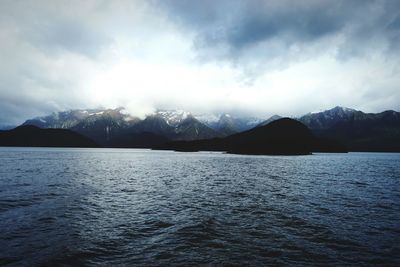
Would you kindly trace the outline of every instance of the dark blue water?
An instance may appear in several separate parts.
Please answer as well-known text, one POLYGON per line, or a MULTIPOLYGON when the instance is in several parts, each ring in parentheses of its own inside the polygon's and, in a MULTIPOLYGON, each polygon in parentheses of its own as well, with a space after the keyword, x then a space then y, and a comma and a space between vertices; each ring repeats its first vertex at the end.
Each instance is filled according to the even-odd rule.
POLYGON ((214 153, 181 153, 138 150, 22 148, 0 148, 0 264, 20 266, 94 265, 165 265, 267 265, 275 264, 297 265, 400 265, 400 154, 359 153, 341 154, 319 154, 308 156, 245 156, 214 153))

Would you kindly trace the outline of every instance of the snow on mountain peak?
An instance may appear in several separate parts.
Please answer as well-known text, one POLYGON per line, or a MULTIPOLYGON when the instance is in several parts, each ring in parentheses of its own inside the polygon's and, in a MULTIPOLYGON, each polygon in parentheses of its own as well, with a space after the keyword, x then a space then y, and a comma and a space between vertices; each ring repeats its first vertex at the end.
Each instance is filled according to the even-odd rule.
POLYGON ((207 125, 208 125, 219 122, 220 116, 215 114, 198 114, 194 115, 194 117, 201 122, 207 125))
POLYGON ((352 112, 356 111, 356 110, 349 108, 345 107, 337 106, 333 108, 330 110, 326 110, 329 111, 344 112, 352 112))
POLYGON ((337 106, 331 109, 326 110, 322 110, 314 111, 307 114, 317 114, 321 113, 326 115, 341 114, 352 113, 356 111, 357 110, 345 107, 337 106))
POLYGON ((183 110, 159 110, 154 114, 161 117, 166 121, 168 125, 172 126, 176 126, 186 119, 190 116, 191 116, 191 113, 183 110))

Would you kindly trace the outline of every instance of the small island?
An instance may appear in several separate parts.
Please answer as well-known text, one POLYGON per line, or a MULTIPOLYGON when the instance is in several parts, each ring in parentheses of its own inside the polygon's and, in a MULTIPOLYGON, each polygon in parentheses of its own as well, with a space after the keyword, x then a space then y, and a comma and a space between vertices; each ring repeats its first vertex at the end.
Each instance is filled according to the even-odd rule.
POLYGON ((346 148, 342 145, 332 140, 324 139, 315 137, 305 125, 296 120, 288 118, 282 118, 263 126, 257 127, 250 130, 223 138, 218 138, 190 141, 180 141, 170 142, 154 148, 155 149, 181 151, 185 152, 204 151, 221 151, 236 154, 263 155, 307 155, 313 152, 347 152, 346 148))

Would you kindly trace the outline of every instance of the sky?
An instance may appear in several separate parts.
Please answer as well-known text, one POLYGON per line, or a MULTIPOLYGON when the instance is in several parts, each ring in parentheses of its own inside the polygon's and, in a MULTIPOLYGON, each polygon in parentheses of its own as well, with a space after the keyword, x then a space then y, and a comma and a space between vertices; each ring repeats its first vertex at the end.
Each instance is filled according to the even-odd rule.
POLYGON ((304 0, 300 1, 278 0, 129 0, 83 0, 0 0, 0 124, 19 124, 26 119, 65 110, 103 107, 108 108, 125 107, 132 115, 143 116, 157 109, 182 109, 197 113, 227 112, 265 117, 275 114, 286 116, 298 116, 309 112, 327 109, 339 105, 369 112, 378 112, 390 109, 398 111, 400 102, 400 0, 304 0))

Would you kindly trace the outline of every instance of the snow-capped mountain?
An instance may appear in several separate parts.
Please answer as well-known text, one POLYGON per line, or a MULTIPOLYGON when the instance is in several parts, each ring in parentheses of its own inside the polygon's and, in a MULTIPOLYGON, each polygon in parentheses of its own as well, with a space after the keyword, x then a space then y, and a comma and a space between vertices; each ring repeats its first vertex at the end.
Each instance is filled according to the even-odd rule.
POLYGON ((183 121, 191 115, 191 113, 183 110, 159 110, 157 111, 156 111, 155 115, 160 117, 164 119, 167 123, 169 125, 175 127, 177 126, 183 121))
MULTIPOLYGON (((154 113, 148 115, 142 120, 137 117, 131 115, 122 108, 115 109, 105 109, 73 110, 54 113, 48 116, 34 118, 26 121, 23 125, 33 125, 42 128, 59 128, 70 129, 82 134, 91 138, 103 146, 107 146, 112 140, 128 133, 140 133, 147 132, 166 137, 172 140, 191 140, 221 137, 247 130, 256 126, 261 120, 257 118, 234 117, 228 114, 210 114, 192 115, 190 112, 182 110, 158 110, 154 113)), ((126 140, 130 138, 125 137, 126 140)))
POLYGON ((109 143, 113 139, 117 137, 123 133, 128 129, 134 125, 140 122, 140 119, 132 116, 124 112, 122 108, 116 109, 109 109, 98 111, 93 113, 89 113, 89 115, 78 122, 77 124, 69 128, 75 131, 91 138, 100 144, 105 145, 109 143))
POLYGON ((317 130, 326 129, 331 127, 340 121, 347 121, 353 118, 355 114, 363 112, 352 109, 338 106, 331 109, 319 112, 309 113, 297 119, 306 125, 311 129, 317 130))
POLYGON ((146 116, 146 118, 130 128, 129 131, 137 133, 144 132, 150 132, 159 135, 164 136, 170 139, 177 139, 175 138, 176 136, 175 127, 169 125, 163 117, 156 114, 154 114, 146 116))
MULTIPOLYGON (((360 115, 365 113, 354 109, 343 107, 337 106, 328 110, 313 112, 311 112, 300 117, 293 117, 304 124, 309 128, 313 130, 318 130, 327 129, 339 122, 351 120, 356 114, 360 115)), ((264 126, 275 120, 282 118, 281 116, 277 115, 273 115, 268 119, 259 124, 258 126, 264 126)))
POLYGON ((104 117, 110 117, 117 118, 122 121, 128 122, 137 120, 137 118, 130 115, 125 112, 123 108, 118 108, 116 109, 99 109, 77 110, 72 110, 61 112, 55 112, 50 115, 27 120, 22 125, 33 125, 42 128, 61 128, 68 129, 74 127, 79 123, 88 118, 88 124, 92 121, 97 120, 104 117))
POLYGON ((220 114, 214 114, 210 113, 210 114, 203 113, 201 114, 194 114, 193 116, 201 122, 205 124, 210 127, 218 122, 220 118, 220 114))
POLYGON ((199 139, 212 138, 221 136, 221 134, 204 124, 199 121, 189 112, 181 110, 161 110, 149 115, 140 123, 134 127, 135 131, 141 131, 145 130, 166 136, 173 140, 195 140, 199 139))
MULTIPOLYGON (((262 119, 253 117, 237 117, 226 113, 216 114, 205 114, 207 113, 199 114, 193 114, 187 111, 181 110, 158 110, 154 115, 158 116, 164 119, 167 123, 167 124, 176 128, 186 120, 191 117, 195 119, 202 124, 214 130, 214 134, 208 133, 200 136, 205 137, 210 135, 219 136, 225 136, 236 133, 241 132, 253 128, 263 121, 262 119)), ((197 130, 201 129, 205 130, 205 127, 201 127, 197 130)), ((190 121, 195 122, 193 119, 190 121)))
POLYGON ((193 140, 206 139, 225 136, 220 132, 215 130, 202 123, 193 116, 189 115, 186 119, 182 120, 181 123, 177 125, 176 130, 177 135, 178 133, 178 139, 185 140, 193 140))
POLYGON ((203 114, 195 115, 196 118, 203 123, 213 129, 220 132, 224 135, 228 135, 244 131, 255 127, 264 120, 259 118, 253 117, 245 117, 233 116, 227 113, 222 113, 217 115, 213 114, 203 114))
POLYGON ((33 118, 28 120, 23 123, 23 125, 31 125, 36 126, 42 128, 63 128, 65 129, 73 127, 77 124, 83 119, 89 116, 91 113, 98 112, 98 110, 69 110, 71 111, 59 112, 55 112, 47 116, 33 118))
MULTIPOLYGON (((23 125, 33 125, 42 128, 59 128, 70 129, 91 138, 98 143, 104 146, 116 143, 122 146, 122 141, 115 141, 123 135, 125 140, 132 140, 132 138, 126 135, 132 134, 149 133, 165 137, 171 140, 192 140, 217 137, 222 136, 219 132, 214 130, 202 123, 192 116, 189 112, 180 110, 175 111, 171 110, 160 110, 147 116, 143 120, 129 114, 122 108, 115 109, 76 110, 54 113, 48 116, 34 118, 26 121, 23 125)), ((152 136, 152 140, 158 139, 152 136)), ((142 139, 144 135, 140 135, 142 139)))
POLYGON ((91 138, 98 143, 105 146, 110 140, 122 133, 124 129, 126 129, 139 122, 139 119, 126 113, 123 108, 118 108, 116 109, 101 109, 79 110, 73 110, 54 113, 48 116, 34 118, 23 123, 23 125, 33 125, 42 128, 53 128, 70 129, 91 138))

